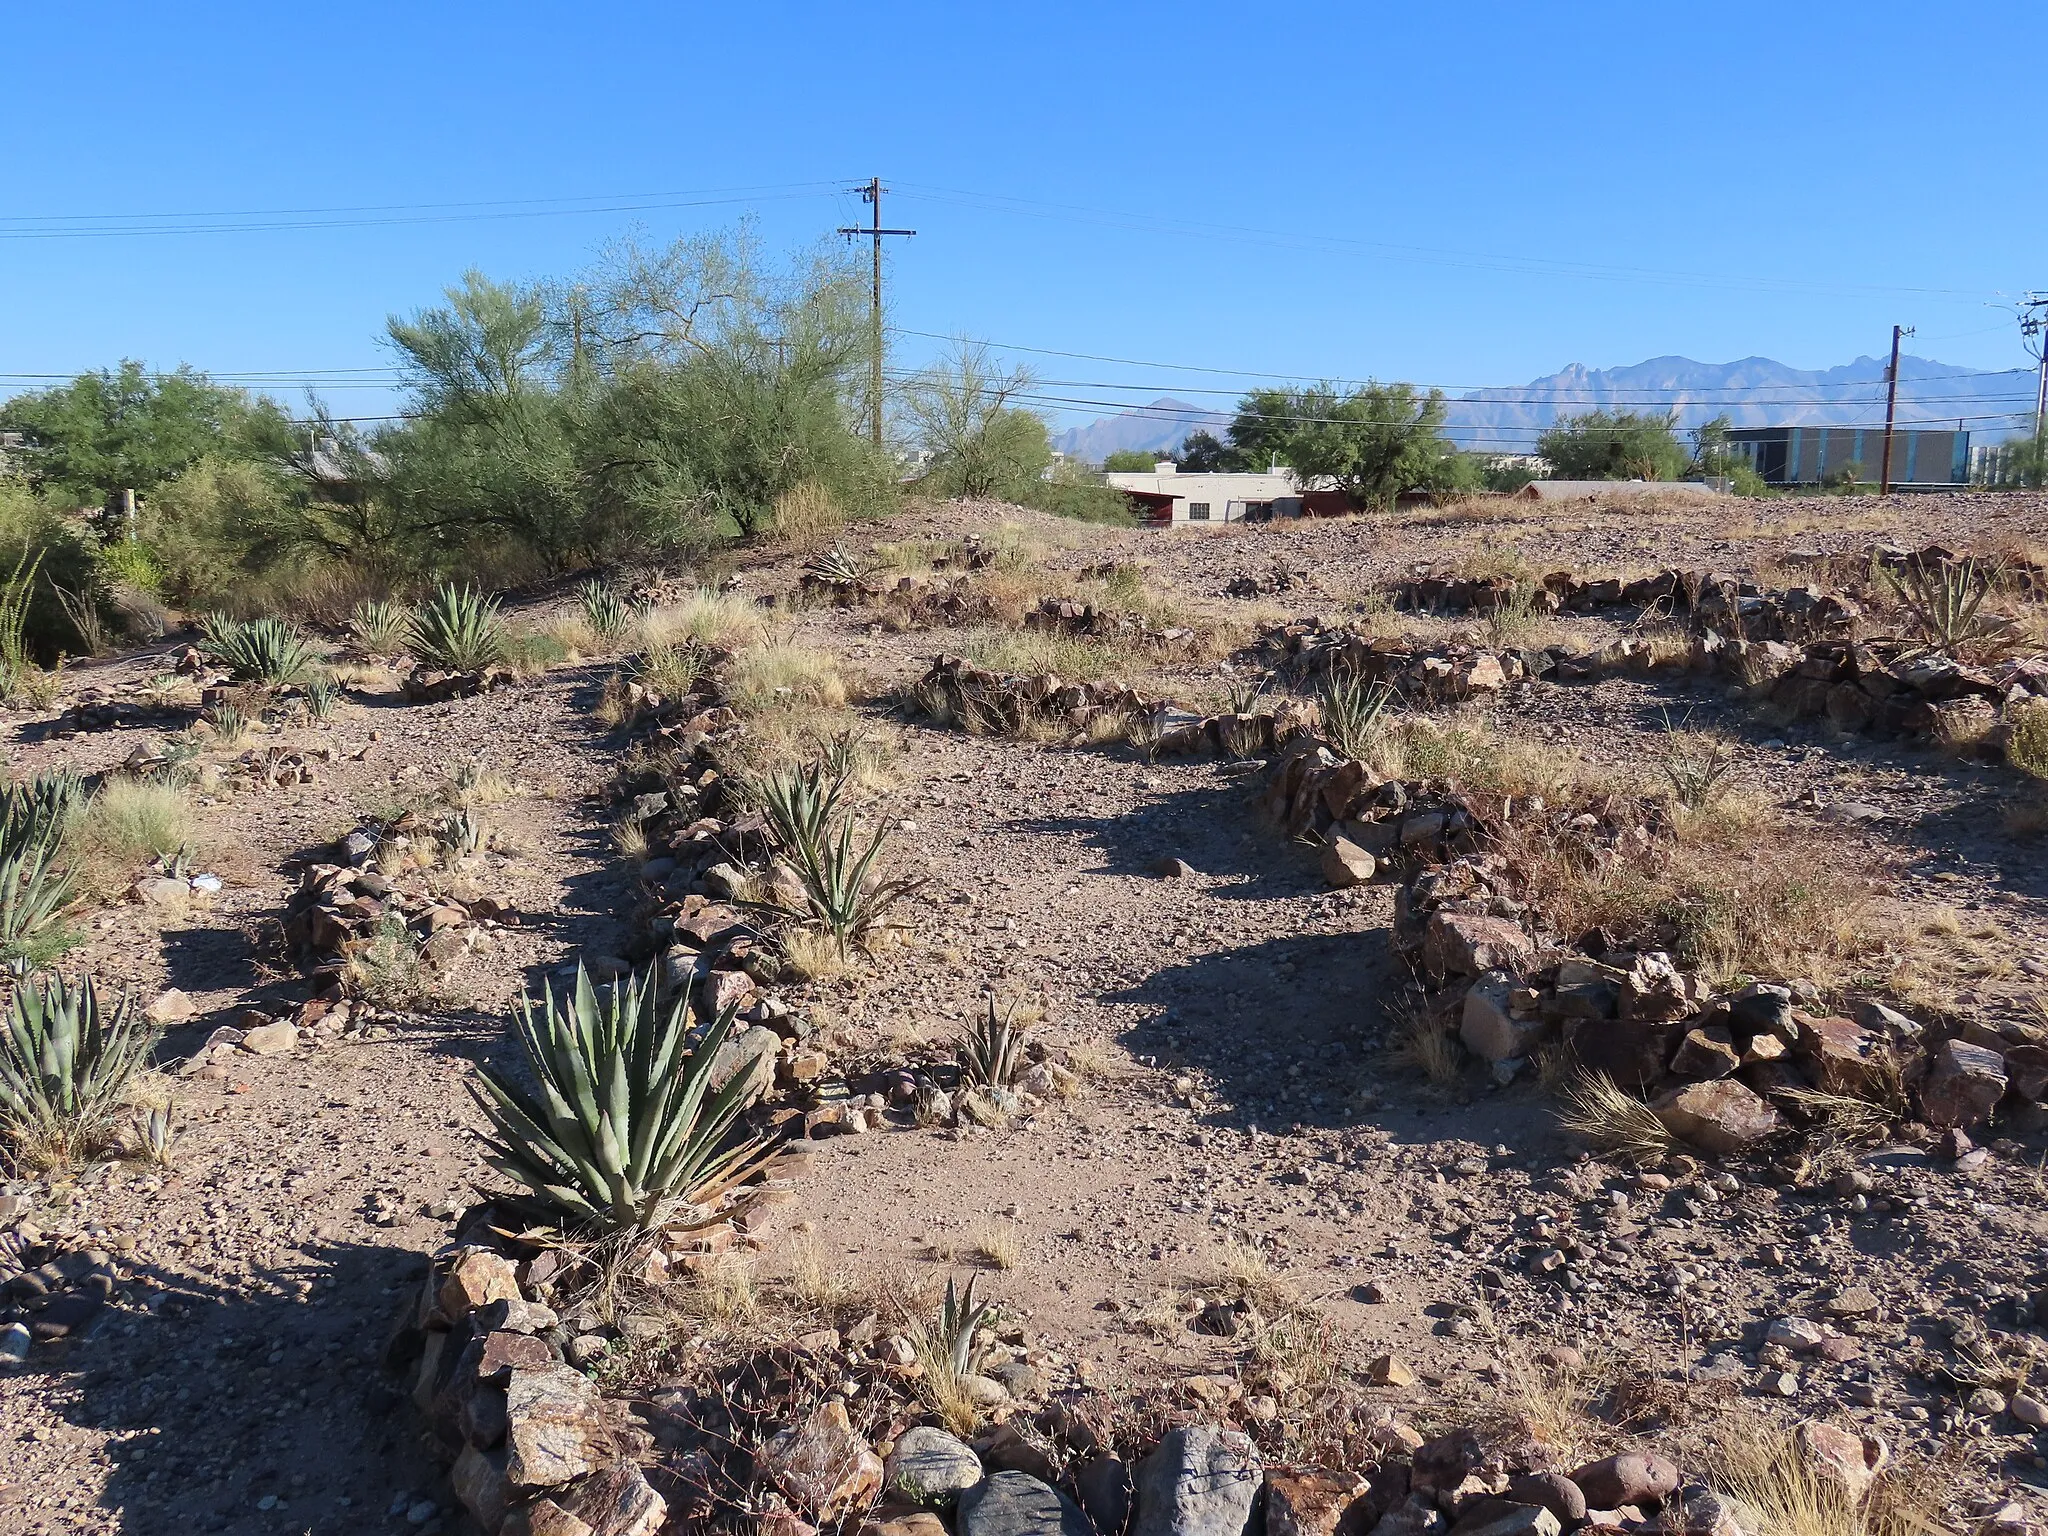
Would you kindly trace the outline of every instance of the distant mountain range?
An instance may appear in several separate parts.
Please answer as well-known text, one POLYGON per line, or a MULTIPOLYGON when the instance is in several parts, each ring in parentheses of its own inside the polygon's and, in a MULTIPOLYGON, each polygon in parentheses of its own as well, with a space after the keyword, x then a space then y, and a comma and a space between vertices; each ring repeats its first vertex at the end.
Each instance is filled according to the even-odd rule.
MULTIPOLYGON (((1672 412, 1688 427, 1725 414, 1733 425, 1882 425, 1885 361, 1869 356, 1826 370, 1800 370, 1760 356, 1717 365, 1674 356, 1598 371, 1576 364, 1523 386, 1469 392, 1448 401, 1447 428, 1461 446, 1509 451, 1532 449, 1535 435, 1561 416, 1596 409, 1672 412)), ((1979 441, 2004 437, 2033 406, 2035 378, 2029 370, 1985 372, 1906 355, 1901 358, 1898 420, 1903 424, 1966 426, 1979 441)), ((1118 450, 1164 452, 1178 447, 1192 431, 1205 429, 1222 436, 1231 414, 1166 396, 1148 404, 1057 433, 1054 445, 1070 456, 1094 464, 1118 450)))

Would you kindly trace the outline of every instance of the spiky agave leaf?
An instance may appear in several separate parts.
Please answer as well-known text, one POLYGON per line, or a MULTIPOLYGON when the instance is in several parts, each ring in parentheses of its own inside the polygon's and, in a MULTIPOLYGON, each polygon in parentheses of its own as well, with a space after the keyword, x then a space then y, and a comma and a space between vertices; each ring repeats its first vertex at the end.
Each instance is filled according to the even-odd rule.
POLYGON ((580 964, 574 986, 560 997, 546 987, 538 1004, 522 996, 515 1030, 535 1082, 533 1090, 484 1068, 479 1100, 496 1131, 493 1164, 572 1219, 614 1229, 649 1229, 757 1150, 751 1141, 721 1152, 721 1143, 743 1107, 750 1074, 740 1073, 714 1094, 710 1089, 711 1066, 734 1025, 735 1007, 723 1009, 693 1051, 687 1051, 688 986, 665 1012, 657 1006, 653 968, 600 996, 580 964))
POLYGON ((96 984, 89 977, 74 986, 54 976, 46 984, 24 979, 14 990, 0 1035, 0 1119, 17 1134, 71 1142, 109 1114, 155 1044, 159 1032, 122 992, 110 1010, 103 1009, 96 984))
POLYGON ((957 1293, 950 1275, 939 1319, 940 1340, 951 1359, 956 1376, 966 1376, 978 1373, 986 1351, 978 1341, 981 1330, 995 1325, 1000 1319, 1000 1311, 994 1304, 977 1302, 975 1293, 978 1276, 970 1275, 964 1294, 957 1293))
POLYGON ((579 587, 579 599, 586 623, 600 642, 609 645, 617 643, 631 631, 639 616, 633 607, 608 582, 592 577, 579 587))
POLYGON ((83 778, 73 770, 63 768, 41 772, 25 783, 9 784, 0 795, 0 860, 30 848, 53 848, 86 798, 83 778))
POLYGON ((54 840, 43 844, 26 846, 0 859, 0 958, 17 958, 30 952, 36 943, 56 927, 74 894, 71 872, 56 869, 52 862, 56 847, 54 840))

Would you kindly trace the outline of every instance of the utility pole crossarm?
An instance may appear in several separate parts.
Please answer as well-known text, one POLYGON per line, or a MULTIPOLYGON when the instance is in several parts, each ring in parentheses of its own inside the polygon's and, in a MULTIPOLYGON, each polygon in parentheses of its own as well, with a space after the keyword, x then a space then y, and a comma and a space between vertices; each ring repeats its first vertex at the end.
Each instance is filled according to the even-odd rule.
POLYGON ((882 318, 882 239, 887 236, 914 236, 917 230, 884 227, 881 222, 881 198, 885 189, 878 178, 872 178, 859 189, 862 198, 873 207, 872 223, 867 226, 842 227, 837 231, 846 237, 867 236, 872 240, 871 322, 871 384, 870 421, 873 444, 879 452, 884 446, 883 394, 884 386, 884 334, 882 318))

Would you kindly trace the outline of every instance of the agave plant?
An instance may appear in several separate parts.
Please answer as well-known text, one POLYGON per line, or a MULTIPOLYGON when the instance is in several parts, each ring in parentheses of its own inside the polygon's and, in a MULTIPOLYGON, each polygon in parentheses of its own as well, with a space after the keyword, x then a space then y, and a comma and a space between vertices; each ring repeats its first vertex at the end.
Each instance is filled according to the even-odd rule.
POLYGON ((975 1291, 978 1276, 970 1275, 964 1293, 958 1293, 950 1276, 937 1321, 936 1333, 957 1377, 978 1374, 986 1358, 987 1346, 981 1337, 984 1330, 993 1328, 1000 1321, 1000 1311, 994 1304, 977 1302, 975 1291))
POLYGON ((1997 569, 1970 559, 1932 563, 1909 561, 1891 578, 1913 624, 1925 641, 1925 649, 1953 656, 1968 642, 1989 636, 2008 626, 2002 616, 1982 613, 1983 605, 1997 584, 1997 569))
POLYGON ((586 623, 599 642, 608 647, 617 645, 632 631, 640 615, 610 584, 594 578, 584 582, 579 590, 579 598, 586 623))
POLYGON ((159 1033, 123 992, 108 1010, 90 977, 71 987, 59 976, 42 985, 27 979, 16 984, 0 1036, 0 1121, 18 1142, 59 1158, 69 1156, 103 1136, 131 1078, 145 1063, 159 1033))
POLYGON ((1266 690, 1268 679, 1264 676, 1251 677, 1232 677, 1226 684, 1226 696, 1230 714, 1247 715, 1255 712, 1259 702, 1266 690))
POLYGON ((172 1162, 172 1149, 176 1136, 173 1105, 168 1101, 142 1107, 136 1112, 134 1129, 136 1149, 147 1161, 167 1168, 172 1162))
POLYGON ((357 645, 370 655, 387 656, 402 650, 409 635, 413 618, 412 610, 404 604, 379 600, 365 600, 356 604, 349 621, 349 629, 357 645))
POLYGON ((886 911, 921 886, 921 880, 877 877, 874 870, 886 838, 886 828, 878 825, 863 847, 859 845, 852 816, 839 810, 849 780, 843 776, 828 781, 822 764, 811 763, 770 776, 755 788, 765 814, 803 889, 807 916, 830 933, 842 954, 879 924, 886 911))
POLYGON ((323 724, 329 722, 342 695, 342 688, 339 681, 331 672, 319 671, 309 676, 303 685, 307 715, 313 722, 323 724))
POLYGON ((809 559, 804 568, 804 575, 819 583, 834 586, 850 585, 859 581, 862 574, 860 562, 842 547, 836 546, 809 559))
POLYGON ((271 616, 241 622, 210 614, 201 649, 236 680, 280 686, 295 682, 309 671, 317 658, 313 645, 289 623, 271 616))
POLYGON ((1353 670, 1333 670, 1318 689, 1318 696, 1324 733, 1340 754, 1352 758, 1367 757, 1377 733, 1379 722, 1394 693, 1387 683, 1365 684, 1353 670))
POLYGON ((83 778, 73 770, 60 769, 44 771, 25 783, 9 784, 0 794, 0 860, 28 849, 53 849, 86 798, 83 778))
POLYGON ((962 1080, 968 1085, 1008 1091, 1014 1086, 1023 1069, 1025 1040, 1024 1032, 1014 1026, 1011 1012, 1006 1011, 999 1020, 993 998, 988 1000, 986 1018, 971 1028, 959 1041, 958 1056, 962 1080))
POLYGON ((692 1052, 687 1050, 689 987, 664 1011, 657 1006, 653 969, 599 995, 580 965, 572 990, 544 989, 538 1006, 522 995, 517 1017, 518 1037, 535 1089, 485 1068, 478 1100, 495 1128, 492 1163, 564 1217, 610 1230, 648 1230, 666 1223, 680 1207, 713 1199, 758 1149, 752 1141, 723 1151, 720 1146, 744 1105, 752 1074, 740 1073, 717 1092, 711 1090, 711 1067, 733 1026, 734 1008, 722 1010, 692 1052))
POLYGON ((247 735, 251 723, 248 713, 236 703, 223 699, 208 711, 205 717, 220 745, 231 747, 237 744, 247 735))
POLYGON ((57 870, 52 864, 55 848, 53 844, 27 846, 0 859, 0 958, 17 959, 33 955, 53 938, 74 893, 70 872, 57 870))
POLYGON ((449 672, 479 672, 502 663, 507 653, 507 636, 497 601, 469 586, 444 585, 412 617, 407 631, 411 647, 424 664, 449 672))

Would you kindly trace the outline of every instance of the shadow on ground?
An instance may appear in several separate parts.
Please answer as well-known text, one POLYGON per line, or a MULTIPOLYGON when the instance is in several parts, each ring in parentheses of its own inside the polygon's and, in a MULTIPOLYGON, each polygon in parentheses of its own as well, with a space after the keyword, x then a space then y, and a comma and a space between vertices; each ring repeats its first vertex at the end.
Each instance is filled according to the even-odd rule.
POLYGON ((439 1472, 418 1444, 416 1429, 380 1369, 379 1354, 391 1322, 424 1271, 424 1256, 396 1247, 308 1243, 293 1262, 232 1287, 198 1274, 137 1265, 135 1285, 151 1309, 107 1308, 81 1337, 38 1346, 26 1372, 69 1422, 106 1434, 110 1466, 101 1502, 117 1531, 141 1536, 180 1536, 185 1533, 351 1532, 380 1527, 397 1492, 449 1503, 439 1472))

